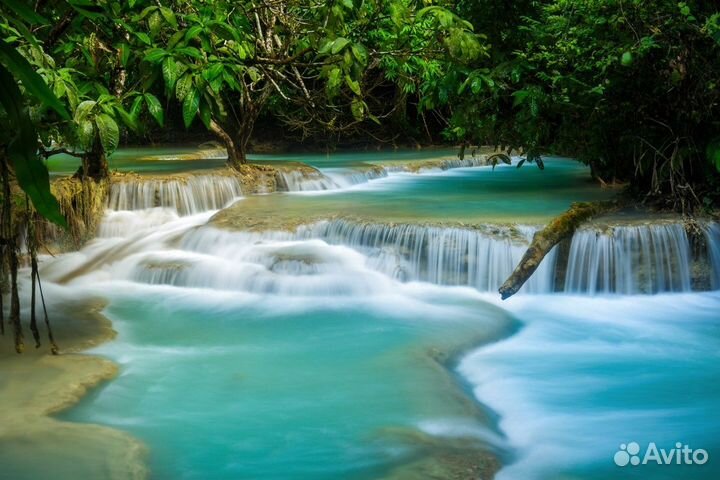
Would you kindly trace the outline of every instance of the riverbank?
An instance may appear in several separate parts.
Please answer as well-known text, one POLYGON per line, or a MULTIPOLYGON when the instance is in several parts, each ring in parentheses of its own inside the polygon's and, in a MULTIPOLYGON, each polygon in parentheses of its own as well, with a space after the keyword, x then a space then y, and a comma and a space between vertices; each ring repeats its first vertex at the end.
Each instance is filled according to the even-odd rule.
POLYGON ((45 327, 41 326, 43 346, 35 350, 27 323, 23 325, 26 338, 25 354, 15 354, 10 329, 6 323, 5 335, 0 337, 0 361, 3 367, 0 383, 0 475, 15 480, 49 478, 49 472, 56 478, 139 480, 147 477, 144 445, 127 433, 100 425, 73 423, 59 420, 52 416, 73 406, 92 389, 115 377, 118 371, 117 366, 109 360, 100 357, 79 353, 114 338, 115 334, 108 320, 100 313, 104 305, 101 300, 69 301, 50 309, 53 332, 61 353, 53 357, 45 339, 45 327))

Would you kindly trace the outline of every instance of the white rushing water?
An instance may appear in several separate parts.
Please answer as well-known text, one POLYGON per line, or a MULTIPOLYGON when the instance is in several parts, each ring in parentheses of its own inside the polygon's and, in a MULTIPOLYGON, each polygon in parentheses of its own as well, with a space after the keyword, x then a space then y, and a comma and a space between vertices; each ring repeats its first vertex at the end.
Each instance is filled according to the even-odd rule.
MULTIPOLYGON (((563 273, 558 271, 558 263, 562 261, 557 248, 552 250, 521 291, 528 293, 547 293, 555 291, 594 294, 624 294, 692 291, 693 265, 694 260, 706 270, 695 275, 706 275, 706 283, 713 288, 720 286, 720 227, 713 223, 704 226, 704 246, 697 259, 692 257, 690 241, 682 223, 664 223, 649 225, 630 225, 581 229, 573 235, 563 273)), ((495 291, 514 269, 532 238, 537 227, 500 227, 484 230, 416 225, 364 224, 341 220, 333 220, 302 226, 295 233, 271 232, 251 235, 255 241, 321 239, 333 245, 345 245, 360 251, 370 259, 370 267, 392 277, 405 281, 426 281, 441 285, 468 285, 483 291, 495 291)), ((126 211, 148 210, 141 221, 156 226, 173 219, 173 211, 182 216, 220 209, 242 195, 239 182, 232 176, 200 175, 181 179, 131 181, 113 184, 108 204, 111 212, 100 228, 100 237, 112 237, 126 229, 134 230, 137 216, 129 215, 126 211)), ((331 174, 286 172, 281 175, 287 189, 293 191, 319 191, 351 186, 371 180, 377 171, 368 170, 352 173, 352 169, 331 169, 331 174)), ((224 234, 209 228, 196 234, 204 237, 195 244, 211 245, 215 248, 223 248, 222 242, 233 244, 244 239, 246 234, 224 234)))
POLYGON ((175 209, 180 215, 185 215, 220 209, 236 198, 243 194, 240 183, 236 177, 225 175, 191 175, 174 179, 159 179, 145 178, 139 181, 131 180, 116 182, 112 184, 107 203, 109 209, 117 211, 130 210, 142 210, 157 207, 166 207, 175 209))
MULTIPOLYGON (((564 290, 568 292, 593 294, 600 293, 614 293, 625 294, 691 291, 691 262, 690 243, 683 224, 677 223, 665 225, 646 225, 613 227, 606 231, 584 229, 576 232, 572 239, 569 256, 564 290)), ((719 238, 709 235, 708 240, 713 248, 717 243, 719 238)), ((709 253, 706 258, 713 262, 714 270, 718 267, 709 253)))

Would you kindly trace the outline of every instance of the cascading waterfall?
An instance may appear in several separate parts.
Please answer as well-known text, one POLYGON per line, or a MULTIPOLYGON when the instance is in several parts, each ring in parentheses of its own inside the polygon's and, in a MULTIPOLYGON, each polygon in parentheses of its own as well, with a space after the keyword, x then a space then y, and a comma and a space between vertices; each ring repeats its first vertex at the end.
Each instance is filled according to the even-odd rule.
MULTIPOLYGON (((467 285, 482 291, 495 291, 515 267, 522 257, 535 229, 531 227, 497 228, 492 233, 471 229, 405 225, 363 224, 340 220, 322 222, 300 228, 297 233, 302 238, 321 238, 333 244, 348 245, 365 253, 375 269, 402 281, 425 281, 442 285, 467 285)), ((524 292, 545 292, 553 290, 553 271, 556 253, 553 249, 524 288, 524 292)))
POLYGON ((386 167, 379 167, 361 169, 349 168, 327 168, 323 170, 324 175, 330 179, 340 188, 347 188, 356 185, 366 183, 372 180, 388 177, 388 172, 386 167))
MULTIPOLYGON (((230 232, 206 226, 188 233, 181 244, 183 261, 177 257, 161 262, 141 265, 136 279, 153 283, 169 283, 177 285, 234 285, 245 290, 254 282, 264 284, 260 291, 292 291, 292 277, 281 278, 287 285, 278 287, 278 275, 335 275, 337 269, 358 268, 359 263, 372 270, 403 281, 425 281, 442 285, 467 285, 482 291, 494 291, 510 273, 522 256, 533 232, 533 228, 499 229, 493 234, 470 229, 433 227, 407 225, 360 224, 341 220, 320 222, 300 228, 294 232, 230 232), (217 280, 218 275, 228 277, 217 280), (209 276, 217 279, 205 280, 209 276)), ((524 288, 525 292, 547 292, 553 290, 554 251, 524 288)), ((372 285, 361 286, 363 290, 373 290, 384 283, 375 278, 372 285)), ((334 288, 348 292, 353 290, 340 282, 334 288)))
MULTIPOLYGON (((340 273, 349 269, 369 269, 401 281, 423 281, 441 285, 470 286, 480 291, 495 292, 521 259, 535 231, 534 227, 505 227, 485 230, 409 225, 366 224, 343 220, 331 220, 302 226, 293 232, 231 232, 207 226, 190 231, 183 237, 179 250, 152 261, 138 263, 133 279, 144 282, 200 287, 233 288, 261 292, 301 293, 293 286, 293 275, 302 277, 337 275, 338 283, 332 288, 336 292, 373 291, 373 285, 351 286, 340 273)), ((613 227, 612 231, 581 230, 573 237, 563 284, 557 284, 558 252, 554 248, 521 291, 527 293, 549 293, 556 291, 587 294, 606 293, 633 294, 691 290, 691 257, 688 238, 682 224, 613 227)), ((707 228, 708 261, 715 289, 720 266, 720 236, 716 225, 707 228)))
MULTIPOLYGON (((585 229, 576 232, 571 242, 564 288, 567 292, 592 294, 601 293, 629 294, 691 291, 691 269, 692 258, 689 238, 682 223, 674 224, 615 226, 604 231, 585 229)), ((710 254, 711 269, 717 272, 720 268, 720 245, 716 227, 709 227, 706 233, 710 254)))
POLYGON ((709 223, 702 228, 705 236, 705 242, 707 250, 707 259, 710 263, 711 271, 710 279, 711 288, 714 290, 720 289, 720 224, 716 223, 709 223))
POLYGON ((180 215, 188 215, 210 210, 216 210, 225 206, 234 199, 242 195, 241 185, 237 178, 227 175, 194 175, 169 179, 144 179, 140 181, 123 181, 112 184, 108 199, 108 208, 115 211, 128 210, 142 210, 157 207, 175 208, 180 215))
POLYGON ((369 168, 325 168, 321 170, 279 170, 276 175, 278 190, 291 192, 336 190, 353 186, 388 176, 388 171, 383 167, 373 167, 369 168))
POLYGON ((341 187, 335 181, 322 173, 318 170, 301 171, 295 170, 281 170, 276 173, 277 187, 279 191, 299 192, 300 191, 315 191, 334 190, 341 187))

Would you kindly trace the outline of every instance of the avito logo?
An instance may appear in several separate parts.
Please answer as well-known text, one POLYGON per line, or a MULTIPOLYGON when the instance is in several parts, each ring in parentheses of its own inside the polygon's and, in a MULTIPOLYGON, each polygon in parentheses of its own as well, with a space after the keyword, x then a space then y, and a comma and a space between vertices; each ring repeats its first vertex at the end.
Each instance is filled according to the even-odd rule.
POLYGON ((702 465, 708 462, 709 458, 708 452, 703 449, 693 449, 688 445, 684 445, 680 442, 675 442, 675 447, 668 450, 658 447, 655 442, 650 442, 641 457, 641 446, 636 442, 630 442, 626 444, 621 444, 619 449, 615 454, 613 458, 616 465, 623 467, 629 465, 634 466, 650 464, 667 465, 702 465))

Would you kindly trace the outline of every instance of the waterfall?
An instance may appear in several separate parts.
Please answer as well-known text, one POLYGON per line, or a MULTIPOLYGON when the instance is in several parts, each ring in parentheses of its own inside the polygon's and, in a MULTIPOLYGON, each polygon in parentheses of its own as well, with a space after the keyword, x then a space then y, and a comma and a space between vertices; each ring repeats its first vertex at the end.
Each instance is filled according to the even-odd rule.
POLYGON ((575 233, 570 248, 564 289, 569 292, 593 294, 598 293, 611 293, 628 294, 687 291, 691 291, 691 258, 690 243, 683 224, 621 226, 611 227, 604 231, 585 229, 575 233))
POLYGON ((111 210, 119 211, 126 210, 140 210, 158 207, 167 207, 176 209, 180 215, 188 215, 210 210, 216 210, 224 207, 234 199, 242 195, 241 185, 237 178, 227 175, 193 175, 191 176, 166 179, 162 178, 154 179, 150 177, 140 180, 122 181, 112 184, 109 195, 107 207, 111 210))
MULTIPOLYGON (((299 227, 295 232, 232 232, 206 227, 189 232, 183 242, 183 249, 204 255, 219 256, 227 261, 235 260, 260 265, 267 270, 271 264, 273 273, 295 274, 309 275, 320 266, 325 265, 321 249, 314 250, 315 255, 291 255, 289 250, 270 258, 248 256, 246 246, 253 245, 253 255, 263 250, 258 245, 268 245, 278 242, 315 242, 322 239, 328 250, 338 247, 348 247, 362 254, 366 267, 402 281, 424 281, 442 285, 470 286, 482 291, 495 291, 512 271, 524 253, 535 229, 529 227, 517 228, 499 227, 482 231, 473 229, 436 227, 412 225, 362 224, 341 220, 332 220, 299 227)), ((555 255, 554 249, 522 290, 526 292, 548 292, 553 291, 555 255)), ((161 274, 155 273, 154 278, 168 278, 161 274)))
POLYGON ((306 191, 315 191, 332 190, 342 188, 335 181, 318 170, 310 169, 302 170, 278 170, 276 174, 277 184, 278 191, 287 191, 291 192, 306 191))
POLYGON ((707 252, 707 261, 709 262, 711 271, 710 278, 710 284, 712 289, 715 290, 720 289, 720 224, 716 223, 709 223, 703 227, 707 252))
MULTIPOLYGON (((425 281, 442 285, 468 285, 483 291, 495 291, 511 273, 524 254, 534 231, 531 227, 506 228, 497 226, 492 232, 472 229, 406 225, 363 224, 339 220, 318 223, 298 229, 298 236, 302 238, 321 238, 332 244, 348 245, 366 254, 373 268, 393 277, 405 281, 425 281)), ((553 269, 555 261, 554 249, 523 289, 527 292, 546 292, 553 290, 553 269)))
POLYGON ((341 188, 348 188, 354 185, 365 183, 376 179, 388 177, 388 171, 383 167, 374 167, 372 168, 364 168, 360 169, 352 168, 329 168, 323 169, 323 173, 337 185, 341 188))

